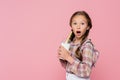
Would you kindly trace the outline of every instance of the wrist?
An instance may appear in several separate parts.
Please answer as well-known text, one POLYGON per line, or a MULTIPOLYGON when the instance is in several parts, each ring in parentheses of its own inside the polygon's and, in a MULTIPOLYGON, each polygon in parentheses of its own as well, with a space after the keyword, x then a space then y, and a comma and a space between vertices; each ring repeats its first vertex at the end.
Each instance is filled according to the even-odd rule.
POLYGON ((70 56, 69 55, 66 59, 71 65, 74 61, 74 59, 70 56))

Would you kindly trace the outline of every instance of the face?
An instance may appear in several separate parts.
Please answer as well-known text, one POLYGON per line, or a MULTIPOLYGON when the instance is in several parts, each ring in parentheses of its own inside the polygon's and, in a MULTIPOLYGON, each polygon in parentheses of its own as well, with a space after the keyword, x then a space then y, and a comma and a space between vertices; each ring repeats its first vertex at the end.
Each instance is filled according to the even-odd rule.
POLYGON ((87 21, 88 20, 84 17, 86 16, 81 15, 78 15, 74 16, 72 20, 71 27, 75 35, 75 37, 79 39, 85 34, 86 30, 90 29, 89 28, 87 21))

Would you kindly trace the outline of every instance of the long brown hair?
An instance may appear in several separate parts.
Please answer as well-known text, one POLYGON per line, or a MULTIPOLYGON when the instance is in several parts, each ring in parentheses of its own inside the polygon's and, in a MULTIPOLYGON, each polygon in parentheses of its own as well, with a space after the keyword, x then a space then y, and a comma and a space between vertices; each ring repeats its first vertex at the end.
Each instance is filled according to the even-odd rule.
MULTIPOLYGON (((72 27, 72 20, 76 15, 80 15, 84 16, 87 20, 87 21, 89 28, 82 37, 81 45, 84 43, 89 34, 89 32, 92 27, 92 23, 91 19, 88 14, 84 11, 78 11, 76 12, 71 16, 69 25, 72 27)), ((75 55, 78 59, 82 61, 82 55, 80 51, 81 46, 79 46, 76 51, 75 54, 75 55)), ((72 41, 73 41, 73 40, 75 36, 74 32, 72 30, 72 32, 71 36, 69 40, 72 41)))

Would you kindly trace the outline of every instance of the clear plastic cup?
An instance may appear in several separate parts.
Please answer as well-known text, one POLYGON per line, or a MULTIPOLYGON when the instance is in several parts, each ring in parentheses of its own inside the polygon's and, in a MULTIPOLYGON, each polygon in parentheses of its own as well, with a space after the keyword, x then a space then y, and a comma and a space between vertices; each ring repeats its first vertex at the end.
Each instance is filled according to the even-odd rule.
MULTIPOLYGON (((68 51, 69 51, 70 45, 70 43, 68 43, 62 42, 61 45, 68 51)), ((59 59, 63 60, 65 59, 61 58, 59 59)))
POLYGON ((61 44, 65 49, 69 51, 70 45, 71 44, 67 43, 62 42, 61 44))

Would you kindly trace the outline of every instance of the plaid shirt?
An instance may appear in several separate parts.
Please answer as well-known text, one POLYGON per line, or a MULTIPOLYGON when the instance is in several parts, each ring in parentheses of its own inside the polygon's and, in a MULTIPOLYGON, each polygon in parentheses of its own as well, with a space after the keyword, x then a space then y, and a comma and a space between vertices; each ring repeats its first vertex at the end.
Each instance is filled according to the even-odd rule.
POLYGON ((79 44, 74 44, 72 41, 70 44, 70 53, 74 60, 75 61, 71 64, 66 61, 60 60, 60 62, 61 62, 63 67, 67 69, 65 70, 70 73, 72 73, 80 77, 84 77, 85 78, 90 77, 90 75, 92 67, 92 62, 93 64, 92 59, 92 52, 94 47, 91 43, 87 43, 87 41, 92 41, 89 39, 87 39, 83 44, 81 48, 83 49, 81 49, 82 51, 82 57, 83 57, 82 61, 81 61, 75 57, 75 53, 76 49, 81 45, 79 44))

